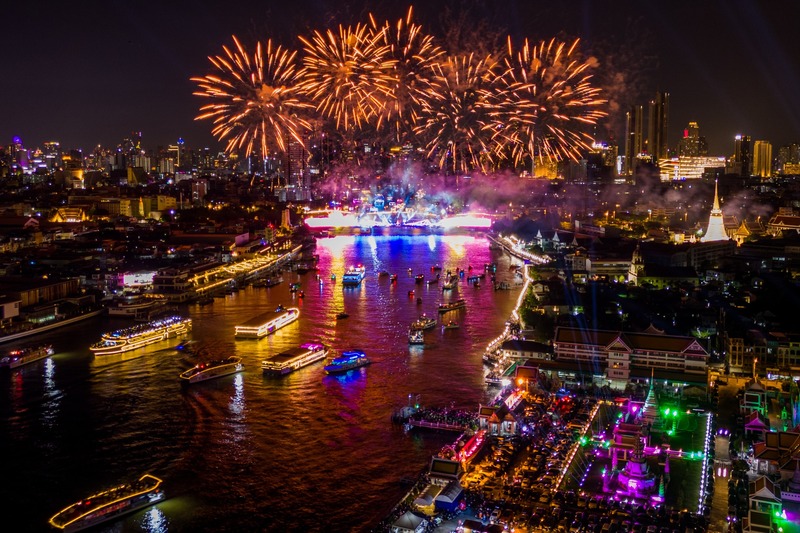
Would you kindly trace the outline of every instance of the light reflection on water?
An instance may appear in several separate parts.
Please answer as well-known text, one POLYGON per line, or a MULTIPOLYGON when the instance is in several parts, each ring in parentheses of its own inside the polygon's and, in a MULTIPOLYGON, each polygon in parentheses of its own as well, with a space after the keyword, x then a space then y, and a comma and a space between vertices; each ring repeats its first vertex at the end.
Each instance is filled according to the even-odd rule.
POLYGON ((406 433, 389 422, 393 411, 406 404, 409 393, 420 394, 423 404, 474 408, 493 394, 485 390, 481 355, 488 341, 498 335, 516 300, 516 291, 492 291, 490 282, 478 290, 462 281, 452 294, 445 294, 439 285, 415 284, 414 275, 422 273, 430 280, 434 264, 442 266, 442 274, 461 268, 482 272, 484 263, 498 262, 498 280, 514 281, 508 270, 509 259, 489 251, 486 240, 476 236, 392 235, 326 237, 318 241, 319 270, 307 274, 283 273, 284 283, 271 289, 249 287, 206 306, 191 305, 181 309, 193 318, 194 354, 156 345, 130 357, 92 358, 87 347, 104 332, 126 325, 118 319, 102 318, 43 336, 56 347, 56 357, 30 365, 23 372, 0 377, 0 451, 15 461, 0 462, 0 478, 19 480, 13 488, 0 486, 0 498, 31 519, 20 531, 39 531, 53 512, 95 490, 149 471, 163 479, 168 500, 110 526, 135 531, 321 531, 331 524, 341 531, 370 529, 404 493, 400 479, 416 475, 439 447, 453 440, 454 434, 406 433), (324 376, 321 361, 279 379, 263 377, 259 362, 273 354, 312 340, 328 344, 332 357, 347 349, 363 349, 374 363, 343 375, 324 376), (295 305, 302 310, 299 321, 260 341, 234 341, 233 327, 279 304, 295 305), (445 332, 439 327, 425 332, 425 346, 408 346, 407 326, 423 312, 436 318, 439 303, 460 297, 467 299, 467 309, 454 315, 462 328, 445 332), (182 388, 177 376, 202 357, 242 356, 245 372, 182 388), (341 277, 347 267, 360 263, 366 267, 366 278, 360 287, 342 288, 341 277), (300 282, 306 298, 288 292, 292 282, 300 282), (396 285, 378 274, 382 269, 399 276, 396 285), (345 320, 335 320, 343 309, 351 315, 345 320))

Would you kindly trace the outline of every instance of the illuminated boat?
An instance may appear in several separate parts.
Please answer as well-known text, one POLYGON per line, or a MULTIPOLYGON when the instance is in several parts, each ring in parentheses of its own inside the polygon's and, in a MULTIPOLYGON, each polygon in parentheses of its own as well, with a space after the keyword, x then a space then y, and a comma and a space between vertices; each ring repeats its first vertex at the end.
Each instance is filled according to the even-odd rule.
POLYGON ((107 312, 109 316, 132 318, 145 317, 148 313, 164 308, 167 304, 167 300, 162 298, 155 299, 139 296, 134 298, 127 298, 114 302, 114 304, 108 307, 107 312))
POLYGON ((28 347, 11 351, 0 360, 0 367, 16 368, 45 358, 53 354, 54 352, 52 345, 43 345, 35 347, 28 347))
POLYGON ((433 328, 436 324, 436 320, 426 316, 428 315, 423 314, 415 321, 411 323, 410 330, 425 330, 433 328))
POLYGON ((284 375, 323 359, 327 356, 328 350, 325 345, 318 343, 305 343, 298 347, 290 349, 275 355, 262 362, 262 369, 265 375, 284 375))
POLYGON ((329 364, 324 367, 324 371, 327 375, 344 373, 357 368, 370 364, 371 362, 367 357, 363 351, 357 350, 343 352, 341 356, 333 359, 329 364))
POLYGON ((443 284, 442 287, 443 290, 451 290, 456 288, 459 279, 458 276, 451 275, 447 279, 443 284))
POLYGON ((358 286, 365 277, 365 268, 360 265, 355 267, 350 266, 345 273, 342 278, 342 286, 358 286))
POLYGON ((446 330, 451 329, 459 329, 460 327, 459 323, 458 323, 454 321, 450 321, 442 327, 446 330))
POLYGON ((163 480, 149 474, 145 474, 135 482, 118 486, 90 496, 71 505, 50 518, 49 524, 53 527, 66 532, 73 532, 82 530, 149 506, 164 499, 166 494, 159 488, 163 480))
POLYGON ((225 359, 216 360, 207 362, 200 363, 180 374, 179 378, 182 382, 187 384, 200 382, 240 372, 244 370, 240 357, 232 356, 225 359))
POLYGON ((235 338, 253 338, 258 339, 264 337, 293 322, 299 317, 299 309, 295 308, 285 308, 282 306, 278 306, 275 311, 269 312, 258 316, 242 324, 235 327, 235 338))
POLYGON ((408 340, 409 344, 414 345, 420 345, 424 344, 424 335, 422 329, 410 329, 408 335, 408 340))
POLYGON ((460 309, 466 307, 466 301, 462 298, 446 304, 442 304, 438 306, 439 313, 445 313, 449 311, 460 309))
POLYGON ((103 334, 100 341, 90 346, 90 350, 96 355, 109 355, 118 354, 130 351, 164 340, 184 335, 190 331, 192 323, 191 318, 185 318, 177 315, 173 315, 149 322, 103 334))

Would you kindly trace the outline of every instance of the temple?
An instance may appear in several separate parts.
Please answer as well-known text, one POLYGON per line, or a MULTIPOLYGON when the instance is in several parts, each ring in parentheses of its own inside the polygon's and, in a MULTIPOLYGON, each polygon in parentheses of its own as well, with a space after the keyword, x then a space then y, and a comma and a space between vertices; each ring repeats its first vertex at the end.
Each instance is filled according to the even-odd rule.
POLYGON ((633 450, 630 458, 623 469, 617 472, 612 472, 609 481, 604 488, 612 490, 619 494, 634 498, 643 499, 649 498, 657 489, 657 482, 655 474, 650 471, 644 453, 644 441, 642 437, 637 435, 633 450))
POLYGON ((727 240, 729 239, 724 227, 723 214, 720 205, 718 195, 718 182, 715 180, 715 190, 713 207, 710 214, 707 229, 701 240, 703 242, 707 242, 727 240))

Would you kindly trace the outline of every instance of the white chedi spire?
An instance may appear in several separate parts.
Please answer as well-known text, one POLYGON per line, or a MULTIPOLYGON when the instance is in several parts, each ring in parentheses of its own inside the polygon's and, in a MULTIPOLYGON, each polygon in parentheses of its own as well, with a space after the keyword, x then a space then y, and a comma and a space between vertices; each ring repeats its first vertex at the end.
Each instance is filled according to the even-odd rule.
POLYGON ((709 218, 707 229, 700 242, 710 242, 715 241, 728 240, 729 238, 724 229, 723 216, 719 201, 718 192, 718 181, 715 180, 715 184, 714 203, 709 218))

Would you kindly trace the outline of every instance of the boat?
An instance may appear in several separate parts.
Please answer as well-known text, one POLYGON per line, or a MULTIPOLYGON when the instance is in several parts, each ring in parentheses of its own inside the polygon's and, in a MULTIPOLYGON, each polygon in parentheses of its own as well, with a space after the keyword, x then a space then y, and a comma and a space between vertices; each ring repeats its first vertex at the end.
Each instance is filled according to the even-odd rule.
POLYGON ((511 285, 506 281, 501 281, 503 282, 496 283, 494 288, 496 289, 494 290, 509 290, 511 289, 511 285))
POLYGON ((419 275, 415 276, 415 283, 419 284, 423 282, 424 280, 424 275, 422 274, 417 274, 419 275))
POLYGON ((345 319, 349 317, 349 314, 345 312, 341 312, 336 315, 337 320, 345 319))
POLYGON ((282 276, 280 276, 276 278, 267 278, 265 285, 268 289, 269 288, 276 286, 280 284, 284 281, 282 276))
POLYGON ((214 298, 211 296, 206 296, 197 300, 198 305, 203 306, 207 305, 215 303, 214 302, 214 298))
POLYGON ((356 350, 342 352, 340 357, 332 359, 329 364, 324 367, 324 371, 327 375, 344 373, 357 368, 370 364, 371 362, 362 350, 356 350))
POLYGON ((384 271, 380 271, 378 277, 389 277, 390 275, 391 274, 387 271, 383 270, 384 271))
POLYGON ((409 344, 414 345, 420 345, 424 344, 424 335, 422 329, 410 329, 408 333, 408 340, 409 344))
POLYGON ((397 274, 391 274, 390 277, 390 281, 393 282, 397 282, 398 278, 397 274))
POLYGON ((184 384, 195 383, 236 373, 245 370, 241 362, 241 357, 232 356, 227 358, 207 362, 199 363, 193 367, 181 373, 179 377, 184 384))
POLYGON ((71 505, 50 518, 49 524, 53 527, 66 532, 80 531, 154 504, 165 499, 165 494, 160 488, 162 480, 150 474, 146 474, 134 482, 125 484, 94 494, 71 505))
POLYGON ((235 326, 235 338, 254 338, 258 339, 264 337, 293 322, 299 317, 299 309, 295 308, 285 308, 279 305, 275 310, 258 316, 251 319, 240 325, 235 326))
POLYGON ((460 309, 466 307, 466 301, 462 298, 446 304, 442 304, 438 306, 439 313, 445 313, 449 311, 460 309))
POLYGON ((427 316, 428 315, 423 314, 415 321, 411 323, 410 330, 425 330, 433 328, 436 324, 436 320, 427 316))
POLYGON ((100 341, 91 345, 89 349, 96 355, 108 355, 119 354, 137 349, 167 339, 181 336, 191 331, 192 319, 177 315, 172 315, 142 324, 109 332, 103 334, 100 341))
POLYGON ((439 279, 438 277, 427 281, 427 285, 434 285, 438 283, 439 279))
POLYGON ((107 309, 108 315, 114 317, 131 318, 135 318, 143 316, 152 311, 163 308, 167 305, 167 300, 163 298, 148 298, 141 296, 127 297, 113 302, 107 309))
POLYGON ((431 267, 432 272, 433 271, 441 271, 442 269, 441 265, 437 264, 431 267))
POLYGON ((318 343, 305 343, 296 348, 293 348, 279 353, 262 362, 262 370, 265 375, 285 375, 303 367, 325 358, 329 352, 325 345, 318 343))
POLYGON ((450 321, 442 327, 446 330, 451 329, 458 329, 460 328, 460 324, 454 321, 450 321))
POLYGON ((55 353, 51 344, 33 347, 28 347, 11 351, 5 356, 0 359, 0 367, 16 368, 45 358, 55 353))
POLYGON ((360 265, 355 267, 351 266, 345 273, 342 278, 342 286, 358 286, 361 282, 365 276, 365 268, 360 265))
POLYGON ((452 275, 447 278, 447 280, 443 283, 442 288, 444 290, 450 290, 455 289, 458 283, 459 278, 455 275, 452 275))

